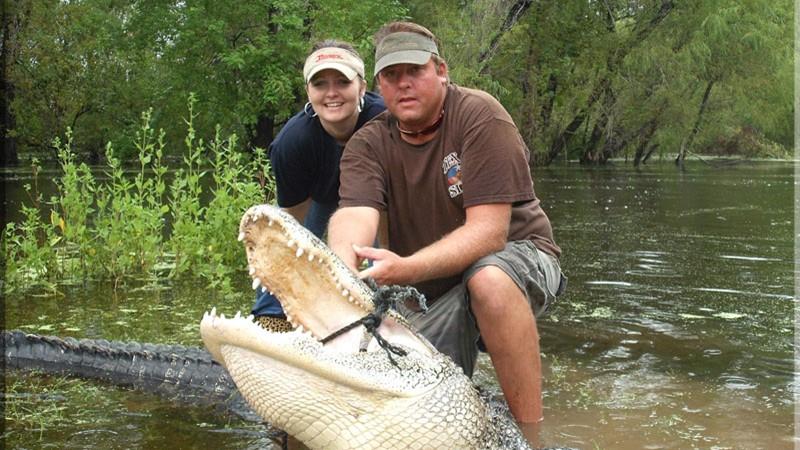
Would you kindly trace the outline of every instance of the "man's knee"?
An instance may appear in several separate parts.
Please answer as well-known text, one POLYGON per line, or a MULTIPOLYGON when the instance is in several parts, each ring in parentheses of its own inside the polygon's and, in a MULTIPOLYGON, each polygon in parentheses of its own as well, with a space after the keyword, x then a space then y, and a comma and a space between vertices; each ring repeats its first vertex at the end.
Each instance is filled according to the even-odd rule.
POLYGON ((522 292, 517 286, 508 274, 498 267, 494 266, 485 266, 476 272, 468 281, 467 286, 469 291, 470 301, 473 310, 483 311, 492 314, 500 313, 509 305, 509 297, 518 296, 522 297, 522 292))

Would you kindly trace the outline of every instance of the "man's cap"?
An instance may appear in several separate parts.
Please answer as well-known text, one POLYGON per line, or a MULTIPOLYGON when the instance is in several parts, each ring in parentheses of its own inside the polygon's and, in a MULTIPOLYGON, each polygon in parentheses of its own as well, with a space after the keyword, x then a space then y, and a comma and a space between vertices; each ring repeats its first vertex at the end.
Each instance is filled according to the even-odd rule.
POLYGON ((325 47, 313 52, 306 60, 303 71, 305 82, 307 83, 319 72, 326 69, 333 69, 338 71, 350 80, 353 80, 358 74, 364 79, 364 64, 362 60, 350 51, 337 47, 325 47))
POLYGON ((375 55, 375 72, 376 76, 381 70, 391 65, 406 63, 411 64, 422 65, 426 64, 433 54, 438 56, 438 48, 435 42, 429 37, 413 32, 396 32, 388 35, 381 40, 377 45, 375 55))

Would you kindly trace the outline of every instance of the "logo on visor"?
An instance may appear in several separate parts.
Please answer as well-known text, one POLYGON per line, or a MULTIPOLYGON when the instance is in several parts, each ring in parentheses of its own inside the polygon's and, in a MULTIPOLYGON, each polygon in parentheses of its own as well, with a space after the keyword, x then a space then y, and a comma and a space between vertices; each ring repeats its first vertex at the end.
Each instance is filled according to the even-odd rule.
POLYGON ((340 55, 336 54, 318 54, 316 58, 316 62, 321 62, 319 61, 334 59, 341 60, 345 59, 340 55))

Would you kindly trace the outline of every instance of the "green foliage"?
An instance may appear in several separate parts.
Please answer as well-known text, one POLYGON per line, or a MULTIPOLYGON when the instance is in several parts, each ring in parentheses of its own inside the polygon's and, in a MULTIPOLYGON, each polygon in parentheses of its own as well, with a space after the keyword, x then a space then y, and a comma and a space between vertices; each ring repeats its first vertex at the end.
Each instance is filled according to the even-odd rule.
MULTIPOLYGON (((163 130, 156 134, 151 125, 151 110, 142 114, 138 133, 133 140, 139 163, 136 171, 130 172, 124 168, 111 143, 106 148, 107 167, 104 180, 99 181, 85 164, 77 164, 72 149, 72 133, 68 129, 65 141, 55 140, 63 173, 56 181, 59 193, 50 201, 49 222, 46 206, 32 187, 32 206, 22 206, 24 220, 19 224, 10 224, 3 230, 2 243, 6 263, 3 291, 10 292, 43 286, 51 292, 63 278, 109 280, 117 287, 132 279, 156 280, 162 272, 176 279, 203 279, 206 286, 222 294, 232 294, 231 279, 243 269, 244 252, 236 239, 239 218, 248 207, 264 200, 264 186, 274 195, 274 180, 266 176, 269 170, 264 151, 256 150, 254 158, 248 159, 238 147, 235 134, 224 139, 218 126, 214 138, 208 145, 196 137, 194 125, 196 99, 190 96, 185 143, 186 149, 182 167, 176 170, 168 190, 166 180, 169 171, 163 161, 165 144, 163 130), (167 229, 167 219, 171 219, 172 229, 167 229), (256 179, 266 180, 262 186, 256 179), (210 183, 203 182, 208 174, 210 183)), ((39 165, 33 165, 35 180, 39 165)))
MULTIPOLYGON (((700 118, 695 148, 710 152, 715 142, 732 139, 739 130, 752 128, 761 143, 753 148, 769 149, 757 155, 785 157, 792 146, 791 7, 788 1, 734 0, 727 2, 673 2, 658 0, 534 3, 517 10, 523 3, 498 0, 485 0, 466 2, 452 0, 440 2, 409 2, 410 15, 438 35, 454 82, 483 89, 497 96, 513 116, 537 161, 546 163, 555 158, 582 159, 589 154, 599 162, 645 149, 676 153, 698 120, 701 102, 708 81, 715 80, 710 99, 700 118)), ((743 148, 736 154, 754 156, 743 148)))
POLYGON ((93 210, 95 187, 95 179, 86 163, 77 164, 72 149, 72 130, 68 128, 66 132, 66 140, 63 144, 59 138, 54 139, 53 145, 57 149, 59 162, 63 175, 55 181, 59 195, 51 199, 51 204, 54 208, 50 214, 50 224, 63 237, 62 245, 56 249, 63 255, 65 272, 80 274, 85 277, 88 273, 87 256, 96 251, 92 243, 93 239, 90 230, 90 221, 93 210))
POLYGON ((23 155, 34 153, 45 159, 57 156, 51 145, 59 130, 74 129, 74 147, 94 163, 103 159, 105 143, 111 141, 120 149, 115 155, 124 161, 136 157, 133 138, 137 132, 139 112, 157 104, 151 115, 154 129, 164 129, 165 151, 177 157, 184 135, 172 125, 184 114, 184 101, 191 91, 197 93, 204 114, 195 125, 198 129, 210 131, 205 140, 212 139, 214 124, 220 124, 225 133, 243 137, 245 148, 266 147, 276 130, 271 129, 291 116, 305 101, 302 72, 303 61, 311 45, 310 39, 338 38, 352 41, 372 64, 371 34, 385 21, 403 16, 406 10, 399 0, 387 2, 344 0, 246 0, 235 2, 182 2, 171 0, 132 2, 89 0, 77 2, 33 1, 16 9, 21 26, 8 45, 20 54, 9 67, 9 80, 16 95, 11 109, 17 120, 11 135, 18 139, 23 155), (345 10, 349 14, 329 14, 345 10))
POLYGON ((408 8, 399 0, 379 1, 329 0, 313 0, 308 16, 311 24, 311 42, 334 38, 352 43, 359 52, 365 63, 366 79, 370 81, 373 77, 374 59, 374 48, 372 37, 382 24, 392 21, 407 19, 408 8), (332 14, 331 11, 346 11, 346 14, 332 14))
MULTIPOLYGON (((8 223, 2 231, 2 246, 5 270, 2 286, 4 292, 8 293, 33 288, 42 288, 50 292, 57 292, 54 281, 60 276, 60 268, 57 255, 54 248, 61 240, 54 232, 52 227, 46 225, 41 215, 42 200, 41 195, 36 188, 26 183, 25 188, 33 205, 22 205, 21 211, 24 218, 20 224, 8 223)), ((40 167, 35 159, 31 162, 34 182, 38 182, 38 175, 40 167)))
POLYGON ((194 142, 195 131, 192 118, 193 100, 189 101, 190 118, 187 122, 188 127, 186 143, 187 153, 184 159, 185 168, 178 171, 171 187, 173 219, 173 231, 167 246, 173 251, 175 263, 170 276, 177 277, 196 274, 203 278, 208 286, 224 293, 232 293, 230 278, 243 267, 244 255, 242 247, 236 240, 239 220, 243 212, 252 205, 263 201, 263 191, 259 184, 247 180, 254 174, 264 173, 265 153, 260 149, 250 164, 243 160, 243 155, 236 151, 236 136, 232 135, 223 142, 218 126, 213 140, 207 147, 211 153, 210 171, 213 182, 211 186, 212 198, 206 207, 201 205, 201 180, 209 173, 200 170, 199 163, 203 146, 202 141, 194 142))
POLYGON ((204 2, 153 0, 143 2, 19 0, 10 11, 7 79, 15 125, 8 135, 18 141, 21 154, 58 160, 60 150, 51 144, 60 130, 73 129, 72 148, 77 158, 101 163, 107 142, 115 142, 115 156, 122 161, 136 160, 140 112, 155 104, 150 117, 153 129, 163 129, 164 158, 181 156, 184 129, 172 126, 184 115, 186 96, 195 91, 203 114, 194 123, 205 141, 214 140, 214 124, 219 124, 224 135, 236 134, 248 151, 268 145, 280 125, 305 102, 301 65, 312 43, 329 37, 351 41, 364 57, 369 77, 373 61, 372 34, 386 21, 409 18, 435 31, 455 82, 486 90, 499 98, 513 116, 530 148, 543 163, 560 157, 603 160, 643 149, 676 152, 692 133, 695 149, 708 149, 721 139, 732 139, 739 130, 753 129, 763 148, 792 148, 793 6, 790 1, 746 0, 679 2, 664 0, 609 0, 601 2, 523 2, 503 0, 445 0, 437 2, 414 0, 255 0, 204 2), (704 94, 710 84, 712 92, 701 110, 704 94))

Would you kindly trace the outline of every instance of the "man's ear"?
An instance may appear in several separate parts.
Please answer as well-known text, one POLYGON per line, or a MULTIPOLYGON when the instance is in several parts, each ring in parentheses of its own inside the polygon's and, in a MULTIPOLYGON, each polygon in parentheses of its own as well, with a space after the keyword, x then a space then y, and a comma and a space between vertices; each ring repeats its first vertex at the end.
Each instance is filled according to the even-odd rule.
POLYGON ((445 84, 449 82, 449 78, 448 69, 446 62, 442 61, 441 63, 437 64, 436 69, 437 76, 441 79, 441 81, 445 84))

